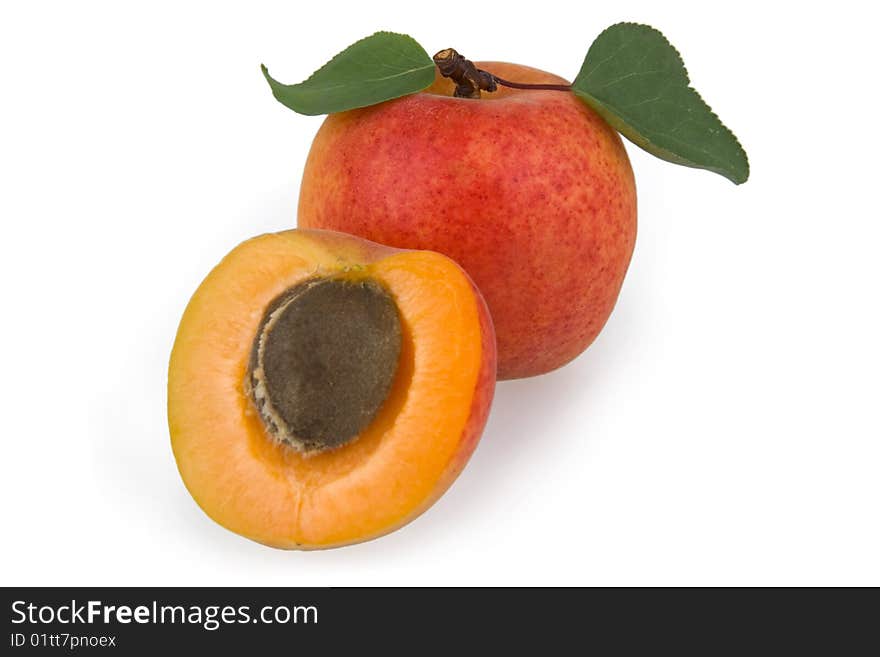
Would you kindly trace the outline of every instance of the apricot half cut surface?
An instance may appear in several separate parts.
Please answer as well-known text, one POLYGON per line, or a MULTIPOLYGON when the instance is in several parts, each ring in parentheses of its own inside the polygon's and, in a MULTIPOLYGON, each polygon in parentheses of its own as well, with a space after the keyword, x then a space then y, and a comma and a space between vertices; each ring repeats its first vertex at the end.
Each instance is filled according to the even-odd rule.
POLYGON ((445 491, 465 465, 483 430, 494 390, 496 357, 494 331, 483 299, 462 269, 450 259, 434 252, 397 250, 333 231, 295 230, 259 236, 237 246, 202 282, 184 312, 171 355, 168 386, 168 411, 172 446, 183 481, 200 507, 220 525, 261 543, 280 548, 326 548, 367 540, 398 528, 426 509, 445 491))

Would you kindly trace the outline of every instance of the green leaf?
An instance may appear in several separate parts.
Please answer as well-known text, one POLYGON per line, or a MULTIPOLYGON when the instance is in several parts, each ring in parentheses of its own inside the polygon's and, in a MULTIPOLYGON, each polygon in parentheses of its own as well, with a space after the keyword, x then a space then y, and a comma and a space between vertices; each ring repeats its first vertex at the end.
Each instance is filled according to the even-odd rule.
POLYGON ((620 23, 607 29, 594 40, 571 89, 630 141, 656 156, 676 164, 705 169, 721 174, 737 184, 745 182, 750 174, 747 155, 732 132, 726 128, 690 84, 682 59, 676 50, 660 32, 649 26, 630 23, 620 23))
POLYGON ((415 40, 406 35, 387 32, 378 32, 353 44, 336 56, 301 84, 285 85, 273 80, 265 66, 261 67, 276 99, 289 108, 301 114, 316 115, 343 111, 371 105, 420 91, 433 83, 435 66, 433 60, 415 40))

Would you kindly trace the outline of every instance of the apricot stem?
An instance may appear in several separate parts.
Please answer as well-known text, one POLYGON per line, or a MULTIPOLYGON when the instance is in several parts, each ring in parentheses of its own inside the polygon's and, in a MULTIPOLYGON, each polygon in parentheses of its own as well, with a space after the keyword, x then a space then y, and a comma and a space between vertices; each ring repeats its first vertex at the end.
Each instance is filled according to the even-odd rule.
POLYGON ((560 84, 540 83, 519 83, 505 80, 497 76, 493 75, 495 82, 499 85, 511 88, 520 89, 545 90, 564 91, 571 91, 571 85, 560 84))
POLYGON ((481 91, 493 92, 497 90, 498 85, 516 89, 537 90, 571 91, 570 85, 558 84, 528 83, 521 83, 509 81, 476 67, 476 65, 452 48, 447 48, 435 54, 433 59, 441 74, 456 83, 454 97, 477 99, 481 97, 481 91))

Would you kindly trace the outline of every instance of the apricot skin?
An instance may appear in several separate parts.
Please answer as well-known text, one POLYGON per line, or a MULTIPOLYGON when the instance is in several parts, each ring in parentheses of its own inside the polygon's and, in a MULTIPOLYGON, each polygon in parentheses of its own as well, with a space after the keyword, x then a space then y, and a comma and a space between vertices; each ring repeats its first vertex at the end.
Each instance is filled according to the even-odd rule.
MULTIPOLYGON (((397 247, 436 250, 454 259, 470 274, 488 302, 497 333, 499 379, 539 375, 562 366, 585 350, 601 331, 615 305, 633 250, 636 233, 636 192, 632 170, 619 135, 570 92, 501 89, 478 100, 452 98, 452 82, 440 79, 425 92, 370 107, 328 116, 315 138, 304 171, 298 214, 300 227, 340 230, 397 247)), ((527 67, 500 63, 477 63, 482 68, 513 81, 563 83, 562 78, 527 67)))
POLYGON ((283 549, 322 549, 370 540, 410 522, 441 496, 461 471, 476 446, 486 422, 494 390, 496 358, 494 332, 488 310, 473 283, 455 263, 440 254, 402 251, 331 231, 299 230, 260 236, 237 246, 206 278, 190 300, 180 324, 169 364, 168 411, 172 447, 183 481, 199 506, 219 524, 257 542, 283 549), (407 338, 392 391, 371 425, 352 444, 306 456, 277 441, 267 432, 244 387, 253 336, 258 331, 264 309, 280 292, 315 274, 376 277, 394 294, 407 338))

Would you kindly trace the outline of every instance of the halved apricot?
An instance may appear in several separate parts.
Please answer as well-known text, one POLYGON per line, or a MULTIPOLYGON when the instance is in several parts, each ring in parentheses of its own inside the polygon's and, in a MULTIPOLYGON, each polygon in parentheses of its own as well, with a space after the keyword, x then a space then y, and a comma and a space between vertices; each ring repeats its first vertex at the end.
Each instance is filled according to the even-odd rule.
POLYGON ((277 548, 326 548, 372 539, 401 526, 433 504, 463 468, 481 435, 494 391, 496 357, 494 331, 483 299, 459 265, 436 252, 396 250, 340 233, 316 230, 294 230, 252 238, 236 247, 204 280, 185 309, 171 355, 168 386, 168 411, 172 446, 183 481, 200 507, 219 524, 246 537, 277 548))

